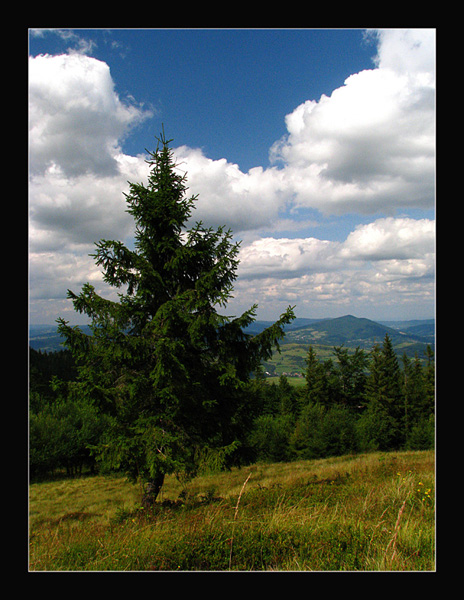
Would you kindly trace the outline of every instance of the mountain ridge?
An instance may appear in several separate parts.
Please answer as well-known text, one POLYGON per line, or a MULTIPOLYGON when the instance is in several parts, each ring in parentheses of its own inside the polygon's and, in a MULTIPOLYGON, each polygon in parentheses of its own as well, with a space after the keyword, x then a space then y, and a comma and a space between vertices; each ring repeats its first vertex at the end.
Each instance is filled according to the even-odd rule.
POLYGON ((415 324, 411 326, 412 331, 403 325, 402 330, 384 325, 366 318, 359 318, 352 315, 345 316, 313 323, 287 332, 282 344, 291 344, 308 345, 315 344, 327 346, 337 346, 358 347, 370 350, 374 344, 383 342, 387 333, 395 347, 406 347, 409 351, 422 351, 429 344, 434 345, 434 326, 431 332, 429 328, 424 330, 427 335, 419 335, 417 320, 413 321, 415 324))
MULTIPOLYGON (((371 348, 374 343, 381 343, 388 332, 394 346, 405 344, 411 346, 433 344, 435 331, 434 319, 430 319, 392 322, 397 327, 389 327, 386 320, 381 322, 351 315, 345 315, 341 317, 319 319, 298 317, 289 325, 284 328, 285 334, 282 344, 295 344, 306 345, 315 344, 331 346, 340 345, 355 347, 371 348)), ((33 349, 50 352, 61 350, 63 339, 58 333, 55 325, 29 325, 29 344, 33 349)), ((251 324, 245 331, 253 335, 258 334, 267 327, 273 324, 273 321, 266 321, 260 320, 251 324)), ((80 325, 81 329, 86 333, 90 333, 89 325, 80 325)))

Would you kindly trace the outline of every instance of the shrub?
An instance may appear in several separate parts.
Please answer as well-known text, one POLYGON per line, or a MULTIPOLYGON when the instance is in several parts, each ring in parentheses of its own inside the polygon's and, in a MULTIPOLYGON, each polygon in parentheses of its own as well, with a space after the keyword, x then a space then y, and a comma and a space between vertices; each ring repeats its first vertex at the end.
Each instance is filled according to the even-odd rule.
POLYGON ((290 452, 289 441, 293 428, 293 421, 291 415, 262 415, 256 419, 253 430, 250 437, 250 444, 254 449, 256 456, 256 460, 275 462, 290 460, 290 452))
POLYGON ((93 469, 94 460, 91 456, 89 447, 97 443, 105 425, 105 419, 91 406, 83 402, 69 400, 61 401, 46 406, 37 414, 31 414, 30 421, 30 473, 32 478, 45 476, 58 468, 66 468, 68 475, 75 475, 80 473, 84 464, 93 469))
POLYGON ((349 453, 356 449, 355 420, 351 409, 341 405, 336 405, 326 408, 319 404, 309 404, 305 406, 297 422, 295 430, 291 438, 292 448, 299 458, 306 459, 318 458, 349 453))
POLYGON ((426 450, 434 448, 435 429, 434 424, 434 416, 432 415, 427 419, 425 418, 421 420, 415 425, 412 428, 408 436, 406 444, 406 448, 410 450, 426 450))

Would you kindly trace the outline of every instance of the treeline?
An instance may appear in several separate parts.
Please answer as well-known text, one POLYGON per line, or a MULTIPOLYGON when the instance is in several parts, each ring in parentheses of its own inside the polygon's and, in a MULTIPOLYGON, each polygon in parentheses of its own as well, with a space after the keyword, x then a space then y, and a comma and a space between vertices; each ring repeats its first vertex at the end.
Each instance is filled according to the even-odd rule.
POLYGON ((96 462, 90 450, 98 442, 107 424, 107 417, 80 395, 78 386, 74 382, 78 373, 70 350, 48 353, 29 348, 29 466, 31 479, 35 479, 49 476, 58 470, 65 470, 68 477, 81 474, 84 467, 93 472, 96 470, 96 462))
POLYGON ((404 355, 400 366, 388 334, 381 345, 375 345, 369 353, 358 348, 351 354, 343 347, 334 347, 333 357, 322 362, 318 360, 316 352, 310 346, 306 361, 306 384, 302 389, 293 387, 283 375, 278 383, 261 387, 265 400, 263 414, 256 418, 250 440, 257 459, 271 461, 319 458, 356 452, 407 449, 415 450, 434 448, 435 369, 434 356, 431 346, 427 347, 425 368, 417 355, 413 360, 404 355))
MULTIPOLYGON (((390 338, 386 335, 382 345, 375 345, 369 353, 358 348, 352 354, 345 347, 334 347, 332 359, 320 361, 311 346, 306 359, 306 386, 292 387, 285 376, 281 376, 278 384, 270 384, 258 373, 249 386, 249 408, 255 416, 251 430, 244 434, 238 455, 241 462, 270 461, 286 461, 318 458, 373 450, 428 449, 434 446, 435 370, 433 350, 428 346, 425 367, 417 355, 413 361, 404 355, 400 365, 394 351, 390 338)), ((47 354, 30 349, 30 472, 32 478, 46 477, 57 470, 64 470, 71 476, 82 473, 83 468, 95 472, 98 466, 92 452, 109 423, 108 417, 81 394, 71 353, 67 351, 47 354)))

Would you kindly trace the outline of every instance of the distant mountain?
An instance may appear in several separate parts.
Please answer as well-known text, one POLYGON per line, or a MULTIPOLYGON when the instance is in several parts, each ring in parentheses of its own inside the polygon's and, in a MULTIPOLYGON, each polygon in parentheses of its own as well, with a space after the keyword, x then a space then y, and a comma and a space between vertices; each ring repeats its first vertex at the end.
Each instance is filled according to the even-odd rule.
POLYGON ((303 344, 307 345, 314 344, 328 346, 338 346, 342 345, 353 348, 357 347, 369 349, 376 343, 382 343, 387 332, 393 344, 400 352, 403 347, 408 355, 420 354, 424 351, 427 344, 433 342, 429 335, 425 336, 418 335, 419 330, 430 332, 430 326, 414 325, 411 330, 402 331, 365 318, 358 318, 350 315, 337 318, 322 320, 287 332, 282 344, 303 344))
MULTIPOLYGON (((409 356, 413 356, 417 352, 421 357, 428 343, 433 345, 435 328, 434 320, 390 322, 377 322, 364 318, 359 318, 352 315, 347 315, 342 317, 317 319, 305 318, 297 318, 290 324, 284 327, 286 334, 281 344, 316 345, 333 347, 343 345, 349 348, 357 347, 371 349, 374 344, 382 342, 387 332, 400 355, 405 351, 409 356), (390 327, 385 323, 391 323, 390 327)), ((64 339, 58 333, 56 325, 30 325, 29 332, 29 344, 33 349, 49 352, 62 350, 64 339)), ((261 321, 253 322, 245 331, 255 336, 275 321, 261 321)), ((89 325, 80 326, 84 333, 90 334, 89 325)))
POLYGON ((385 321, 379 320, 377 322, 383 325, 396 329, 402 330, 407 329, 418 326, 426 325, 435 326, 435 319, 425 319, 419 320, 417 319, 404 321, 385 321))
MULTIPOLYGON (((56 325, 31 325, 29 327, 29 346, 35 350, 45 352, 54 352, 64 350, 63 342, 65 341, 63 337, 59 335, 56 325)), ((79 326, 83 332, 90 335, 90 328, 86 325, 79 326)))
MULTIPOLYGON (((284 327, 284 331, 288 332, 302 327, 305 327, 311 324, 317 323, 325 319, 301 318, 297 317, 289 324, 284 327)), ((248 333, 255 335, 259 333, 268 327, 270 327, 276 321, 271 321, 257 320, 246 328, 245 331, 248 333)))
POLYGON ((422 337, 427 339, 432 343, 435 339, 435 324, 429 324, 425 323, 405 328, 403 332, 407 335, 414 335, 422 337))

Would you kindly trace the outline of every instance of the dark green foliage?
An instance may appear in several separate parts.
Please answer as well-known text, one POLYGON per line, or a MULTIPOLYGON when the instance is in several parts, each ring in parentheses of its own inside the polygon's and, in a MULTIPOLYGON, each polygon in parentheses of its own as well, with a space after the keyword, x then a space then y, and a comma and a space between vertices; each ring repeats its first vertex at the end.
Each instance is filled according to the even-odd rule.
POLYGON ((91 284, 85 284, 79 295, 68 292, 76 310, 91 318, 92 337, 59 319, 59 330, 77 361, 82 393, 101 411, 111 417, 111 424, 100 443, 100 459, 104 464, 125 469, 132 478, 148 482, 158 489, 165 473, 194 473, 198 467, 197 457, 206 449, 224 454, 225 448, 238 448, 258 410, 251 391, 250 376, 272 353, 283 333, 283 326, 295 318, 291 308, 273 325, 255 336, 243 332, 254 321, 257 307, 253 306, 238 318, 221 316, 217 311, 218 307, 224 307, 231 295, 238 265, 239 244, 232 243, 232 233, 221 227, 216 230, 204 227, 201 222, 186 230, 196 198, 185 199, 185 178, 176 171, 168 141, 162 136, 159 147, 149 157, 151 170, 147 186, 131 183, 127 197, 128 211, 135 220, 135 249, 131 250, 118 241, 101 240, 94 255, 97 264, 103 268, 105 282, 122 290, 117 303, 100 297, 91 284))
POLYGON ((98 443, 106 426, 106 419, 96 408, 88 403, 80 394, 78 385, 72 381, 77 374, 72 356, 69 351, 46 353, 36 351, 30 348, 29 411, 29 468, 32 479, 47 477, 57 470, 66 470, 67 474, 73 476, 81 473, 83 468, 94 470, 96 464, 89 447, 98 443))
POLYGON ((330 359, 320 362, 313 348, 309 348, 306 364, 306 386, 288 395, 288 381, 284 378, 278 384, 263 385, 263 415, 256 420, 251 438, 255 459, 269 461, 319 458, 361 451, 390 450, 402 448, 413 449, 428 449, 434 447, 434 371, 433 354, 429 348, 427 368, 423 367, 417 356, 413 362, 405 355, 402 371, 394 355, 388 333, 382 346, 375 345, 369 355, 358 348, 350 354, 342 347, 334 347, 334 360, 330 359))
POLYGON ((291 449, 289 443, 294 425, 291 416, 282 414, 272 415, 260 415, 255 421, 253 431, 250 437, 250 444, 254 450, 256 459, 270 462, 289 461, 292 457, 291 449))
POLYGON ((369 420, 369 427, 377 429, 377 433, 373 434, 378 438, 373 442, 376 449, 399 449, 405 441, 404 416, 404 404, 401 386, 401 374, 397 359, 392 346, 390 337, 386 333, 382 348, 375 346, 371 356, 370 375, 368 379, 366 397, 369 409, 366 416, 369 420))
POLYGON ((291 445, 297 457, 301 459, 308 459, 347 454, 356 450, 355 421, 353 413, 345 406, 338 404, 327 408, 320 404, 314 404, 310 403, 305 406, 297 422, 291 441, 291 445))
POLYGON ((89 448, 99 443, 106 425, 106 420, 94 407, 74 399, 60 399, 52 404, 44 406, 39 412, 30 414, 30 434, 29 438, 30 452, 29 466, 31 478, 40 478, 50 474, 57 469, 66 469, 66 474, 72 476, 81 474, 84 466, 93 471, 96 463, 89 448))
POLYGON ((307 401, 319 403, 328 406, 339 403, 354 408, 363 404, 366 384, 366 376, 367 356, 365 352, 358 348, 350 355, 347 349, 342 347, 335 347, 333 352, 336 358, 336 363, 331 359, 319 362, 314 350, 310 345, 306 362, 307 366, 305 375, 307 384, 306 393, 307 401))
MULTIPOLYGON (((320 364, 313 349, 309 349, 308 372, 318 370, 320 385, 309 387, 298 389, 290 385, 286 377, 282 375, 278 384, 269 384, 259 374, 247 384, 247 407, 255 417, 246 437, 220 449, 213 446, 196 447, 192 460, 202 472, 218 471, 230 464, 230 460, 240 452, 241 461, 248 463, 258 461, 286 461, 301 458, 318 458, 361 451, 390 450, 396 447, 401 436, 403 449, 422 450, 434 448, 434 393, 427 379, 434 380, 434 366, 431 355, 425 368, 417 357, 412 361, 405 355, 400 373, 402 391, 399 410, 400 418, 396 420, 388 411, 388 404, 379 401, 380 376, 383 357, 382 347, 374 346, 364 373, 365 390, 359 400, 360 404, 347 403, 340 384, 342 374, 337 361, 326 361, 320 364), (334 401, 326 402, 328 389, 332 390, 334 401)), ((132 438, 120 434, 120 426, 115 418, 103 415, 94 407, 72 406, 79 398, 80 384, 65 383, 53 378, 47 397, 37 410, 31 410, 31 472, 35 475, 45 475, 54 469, 68 467, 68 456, 87 456, 84 464, 94 468, 93 456, 89 454, 89 445, 107 445, 107 457, 114 452, 107 464, 117 468, 124 466, 120 461, 121 447, 134 463, 129 467, 134 469, 145 460, 158 460, 159 439, 146 418, 140 421, 139 437, 132 438), (73 440, 85 440, 78 450, 68 450, 73 440), (88 431, 92 422, 96 423, 93 437, 85 437, 82 431, 88 431), (138 444, 143 435, 148 436, 145 445, 138 444), (78 425, 88 416, 89 426, 78 425), (113 444, 115 436, 119 436, 117 445, 113 444), (69 432, 68 439, 64 438, 64 432, 69 432), (81 421, 75 417, 82 414, 81 421)), ((355 389, 348 377, 345 389, 355 389)), ((34 378, 41 381, 45 376, 37 371, 34 378)), ((339 349, 334 348, 334 356, 340 356, 339 349)), ((172 446, 179 441, 171 438, 172 446)), ((355 352, 350 359, 356 362, 355 352)))
POLYGON ((76 370, 73 358, 71 352, 67 350, 63 350, 58 352, 42 352, 29 348, 29 380, 30 402, 30 410, 35 413, 58 398, 57 387, 53 382, 60 381, 62 388, 67 386, 68 382, 73 380, 76 376, 76 370))
POLYGON ((366 383, 366 369, 368 361, 368 357, 363 350, 356 348, 354 354, 350 355, 347 349, 342 347, 334 347, 334 353, 338 362, 336 374, 338 381, 338 402, 346 406, 354 408, 362 406, 364 402, 366 383))

